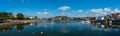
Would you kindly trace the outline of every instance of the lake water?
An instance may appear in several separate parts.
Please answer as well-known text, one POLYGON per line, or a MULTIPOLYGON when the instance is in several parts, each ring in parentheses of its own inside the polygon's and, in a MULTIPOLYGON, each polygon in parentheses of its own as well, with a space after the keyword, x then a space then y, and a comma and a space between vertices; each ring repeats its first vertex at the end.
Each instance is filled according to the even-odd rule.
POLYGON ((69 21, 71 20, 67 21, 51 21, 39 22, 33 23, 23 24, 13 25, 15 24, 11 24, 1 25, 0 23, 0 36, 120 36, 120 29, 119 25, 115 26, 101 25, 103 24, 97 23, 93 23, 95 24, 88 23, 84 21, 79 21, 75 20, 69 21))

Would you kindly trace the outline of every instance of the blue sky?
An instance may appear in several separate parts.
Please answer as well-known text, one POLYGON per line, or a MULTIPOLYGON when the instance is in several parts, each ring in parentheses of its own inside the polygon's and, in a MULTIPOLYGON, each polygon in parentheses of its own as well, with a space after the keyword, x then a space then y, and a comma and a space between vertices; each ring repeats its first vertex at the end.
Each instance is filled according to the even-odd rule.
POLYGON ((44 18, 45 17, 59 16, 64 15, 62 16, 77 17, 94 16, 101 16, 112 13, 120 12, 120 6, 119 2, 120 0, 0 0, 0 11, 2 11, 13 12, 15 16, 17 13, 22 13, 28 16, 39 16, 44 18))

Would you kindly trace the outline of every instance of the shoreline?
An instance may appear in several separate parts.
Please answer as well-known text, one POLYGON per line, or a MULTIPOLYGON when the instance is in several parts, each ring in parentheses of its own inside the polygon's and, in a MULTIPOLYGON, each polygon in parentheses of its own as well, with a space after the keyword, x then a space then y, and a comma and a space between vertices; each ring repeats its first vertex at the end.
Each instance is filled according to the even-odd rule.
POLYGON ((46 20, 7 20, 11 22, 8 22, 0 23, 0 25, 3 24, 22 24, 29 23, 40 22, 45 21, 46 20))

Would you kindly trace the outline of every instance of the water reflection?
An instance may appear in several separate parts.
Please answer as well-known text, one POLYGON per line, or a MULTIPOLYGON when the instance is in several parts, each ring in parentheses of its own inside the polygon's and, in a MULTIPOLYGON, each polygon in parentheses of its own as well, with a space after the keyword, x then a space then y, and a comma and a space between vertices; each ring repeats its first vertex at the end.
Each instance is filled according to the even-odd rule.
POLYGON ((112 25, 106 24, 104 24, 100 22, 95 22, 95 24, 91 24, 91 29, 94 30, 100 30, 109 31, 107 32, 112 31, 116 31, 120 30, 120 25, 116 25, 110 24, 112 25))
MULTIPOLYGON (((120 32, 120 26, 118 25, 109 25, 103 24, 100 22, 89 22, 89 25, 88 23, 87 25, 88 21, 86 23, 86 21, 72 20, 63 20, 65 21, 61 20, 63 21, 57 20, 53 21, 49 21, 41 22, 32 23, 24 24, 8 24, 0 25, 0 32, 1 30, 0 35, 4 34, 9 34, 7 35, 5 36, 11 35, 11 36, 13 35, 7 33, 13 32, 11 33, 18 34, 14 36, 19 36, 17 35, 22 36, 27 36, 25 35, 30 36, 91 36, 96 35, 97 36, 104 35, 108 36, 109 32, 111 34, 112 33, 120 33, 119 30, 120 32), (115 32, 116 31, 118 32, 115 32)), ((115 34, 117 35, 119 35, 119 34, 115 34)), ((114 35, 116 35, 114 34, 112 34, 114 35)))
POLYGON ((5 32, 9 30, 13 30, 13 27, 17 26, 16 27, 18 31, 20 31, 24 29, 24 26, 29 24, 30 23, 26 24, 4 24, 0 25, 0 31, 1 31, 5 32))
POLYGON ((24 25, 22 24, 17 24, 16 26, 18 31, 23 30, 24 29, 24 25))
POLYGON ((8 30, 12 30, 14 25, 10 25, 2 24, 4 25, 0 25, 0 31, 6 32, 8 30))

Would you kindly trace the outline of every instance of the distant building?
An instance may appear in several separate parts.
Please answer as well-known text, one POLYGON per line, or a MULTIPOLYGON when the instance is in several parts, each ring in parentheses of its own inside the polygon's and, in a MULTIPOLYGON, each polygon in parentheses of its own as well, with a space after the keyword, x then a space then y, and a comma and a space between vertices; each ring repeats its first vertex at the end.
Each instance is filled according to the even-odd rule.
POLYGON ((33 19, 35 18, 31 16, 28 18, 33 19))
POLYGON ((68 20, 72 18, 65 16, 54 16, 56 17, 48 18, 50 20, 68 20))
POLYGON ((113 13, 108 15, 107 14, 106 19, 111 20, 120 20, 120 13, 113 13))
POLYGON ((96 17, 96 20, 105 20, 105 18, 103 17, 96 17))

